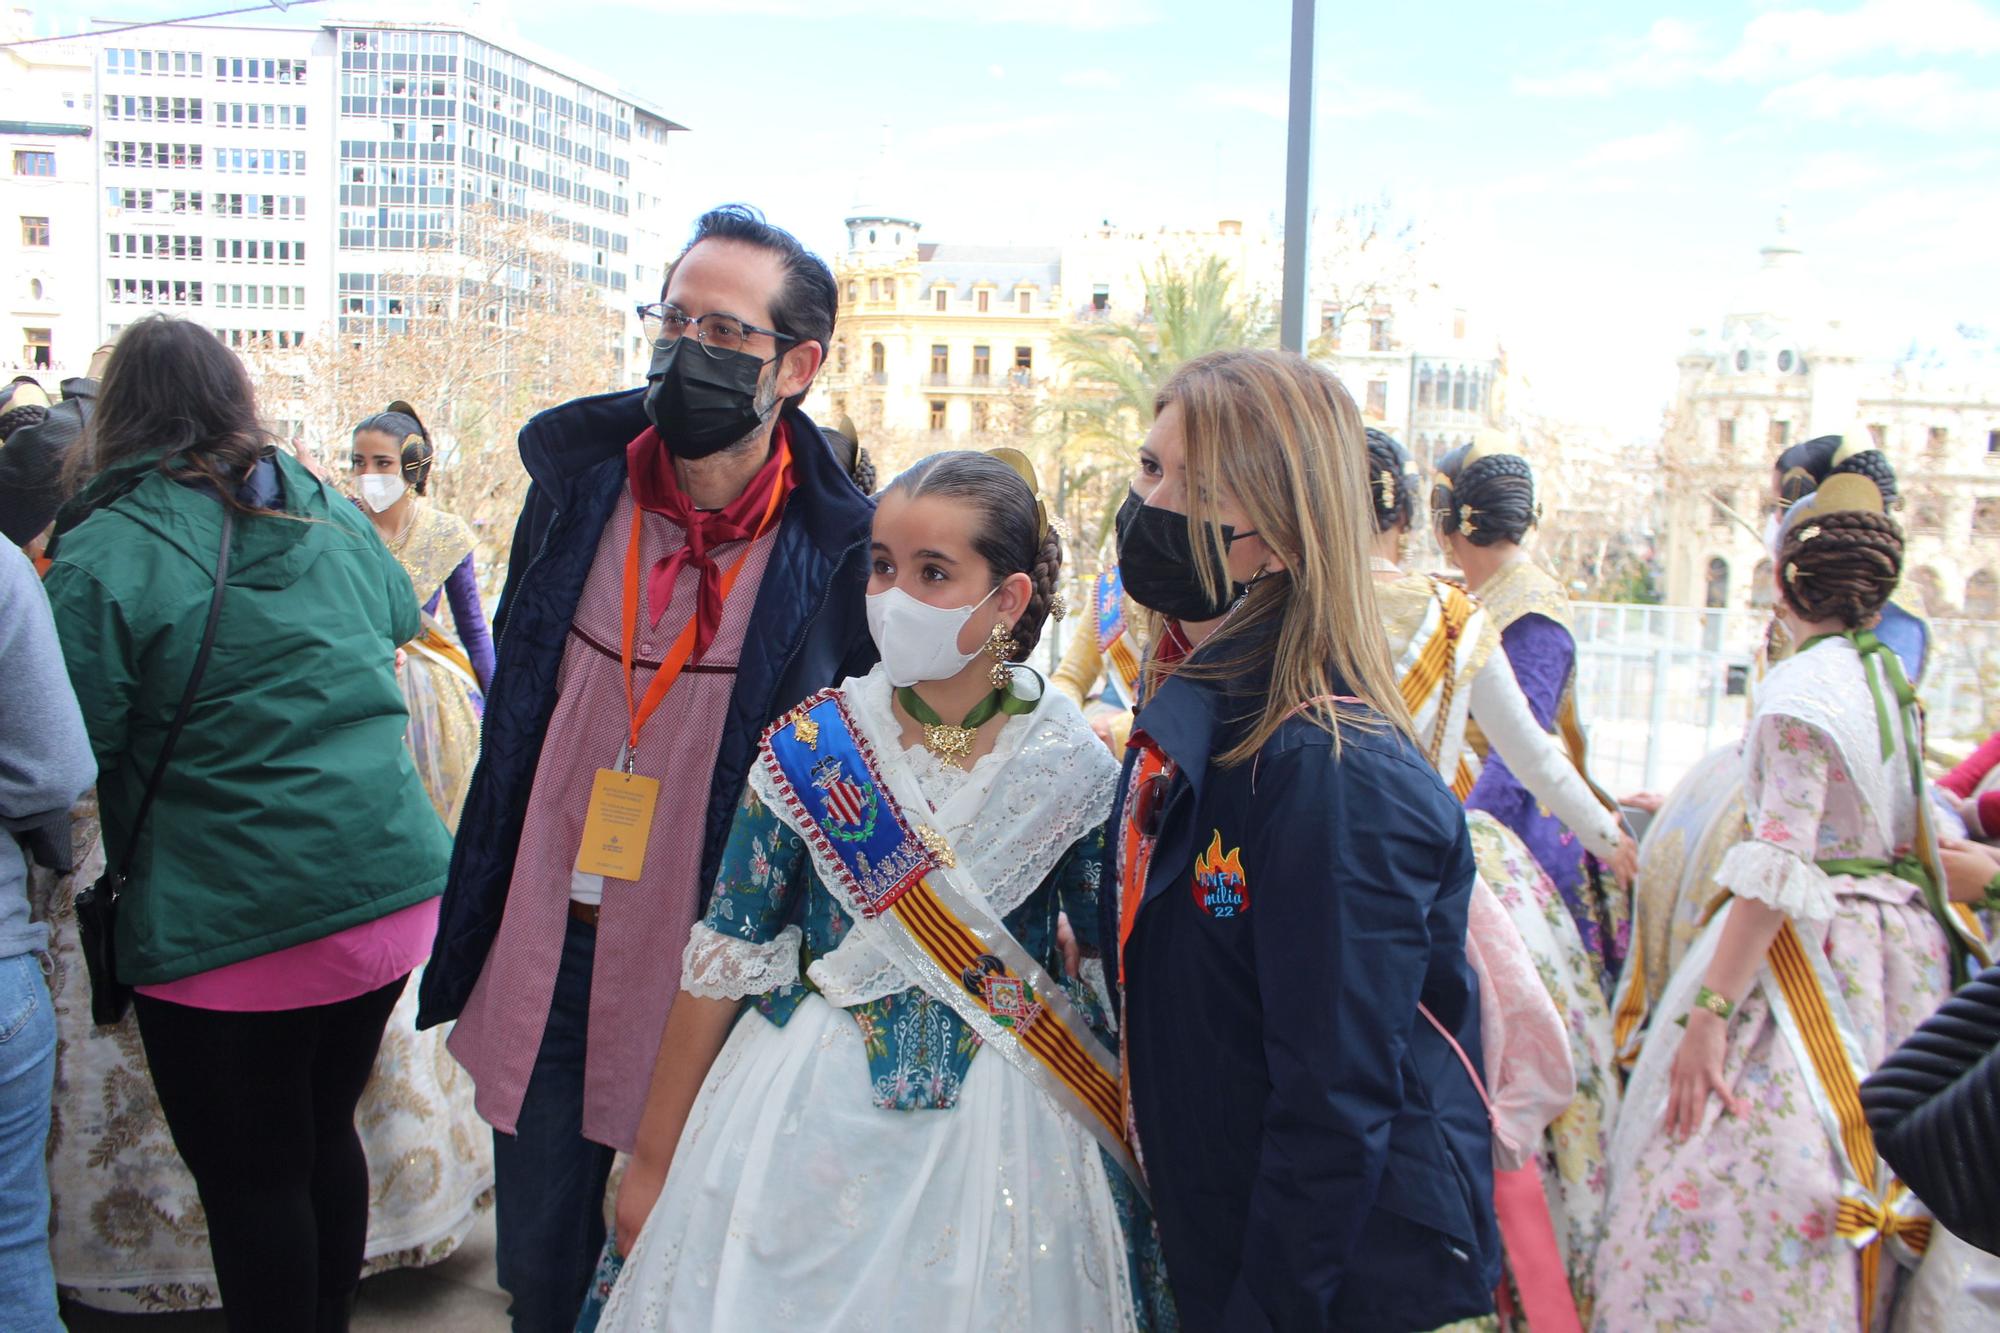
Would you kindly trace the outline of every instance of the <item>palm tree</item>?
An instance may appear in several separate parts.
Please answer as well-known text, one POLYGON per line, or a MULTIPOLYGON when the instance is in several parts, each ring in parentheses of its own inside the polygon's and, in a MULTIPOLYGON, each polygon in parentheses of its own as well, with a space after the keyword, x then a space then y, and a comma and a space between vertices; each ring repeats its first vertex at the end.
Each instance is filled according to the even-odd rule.
POLYGON ((1158 394, 1181 364, 1212 351, 1273 343, 1274 321, 1266 304, 1239 296, 1230 265, 1217 256, 1181 263, 1165 257, 1141 276, 1146 296, 1138 315, 1071 327, 1057 334, 1053 348, 1067 380, 1035 414, 1042 475, 1053 482, 1056 509, 1080 538, 1072 554, 1080 557, 1104 543, 1131 472, 1134 451, 1151 424, 1158 394))

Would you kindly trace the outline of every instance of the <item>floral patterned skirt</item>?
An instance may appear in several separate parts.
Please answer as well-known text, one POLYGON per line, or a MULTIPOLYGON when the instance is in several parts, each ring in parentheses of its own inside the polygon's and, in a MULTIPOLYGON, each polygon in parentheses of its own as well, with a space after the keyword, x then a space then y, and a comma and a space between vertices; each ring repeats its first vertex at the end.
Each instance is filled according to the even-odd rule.
POLYGON ((1549 878, 1512 831, 1484 811, 1468 811, 1467 820, 1479 873, 1509 913, 1568 1031, 1578 1091, 1569 1108, 1547 1130, 1539 1157, 1552 1217, 1580 1310, 1589 1311, 1593 1252, 1601 1222, 1609 1131, 1619 1109, 1619 1081, 1613 1061, 1611 1016, 1598 980, 1598 959, 1585 948, 1570 911, 1549 878))
MULTIPOLYGON (((1671 1067, 1682 1030, 1668 1016, 1686 1010, 1711 958, 1724 918, 1718 918, 1691 948, 1668 984, 1631 1082, 1613 1144, 1610 1196, 1596 1266, 1595 1328, 1603 1333, 1654 1330, 1826 1331, 1883 1328, 1898 1281, 1899 1264, 1884 1254, 1876 1308, 1863 1323, 1859 1309, 1859 1259, 1833 1230, 1843 1175, 1792 1049, 1778 1029, 1760 976, 1730 1022, 1723 1080, 1749 1110, 1735 1118, 1711 1097, 1699 1132, 1683 1144, 1662 1130, 1671 1067)), ((1801 927, 1804 947, 1825 949, 1871 1070, 1941 1003, 1947 992, 1947 946, 1942 930, 1903 881, 1883 877, 1854 881, 1841 891, 1833 920, 1824 928, 1801 927)))

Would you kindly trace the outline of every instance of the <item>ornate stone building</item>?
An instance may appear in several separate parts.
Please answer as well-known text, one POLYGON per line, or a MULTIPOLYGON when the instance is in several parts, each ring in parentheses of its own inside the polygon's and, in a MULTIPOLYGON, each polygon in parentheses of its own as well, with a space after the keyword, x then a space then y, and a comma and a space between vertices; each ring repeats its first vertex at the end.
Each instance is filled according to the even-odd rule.
POLYGON ((1738 607, 1769 604, 1773 578, 1760 531, 1773 506, 1771 468, 1778 453, 1788 445, 1824 434, 1865 434, 1889 454, 1905 496, 1900 516, 1909 538, 1905 592, 1929 614, 2000 618, 2000 348, 1987 336, 1962 329, 1939 347, 1913 346, 1895 360, 1870 359, 1824 297, 1782 215, 1774 238, 1760 250, 1760 265, 1717 327, 1693 330, 1662 446, 1665 478, 1664 593, 1670 604, 1738 607))

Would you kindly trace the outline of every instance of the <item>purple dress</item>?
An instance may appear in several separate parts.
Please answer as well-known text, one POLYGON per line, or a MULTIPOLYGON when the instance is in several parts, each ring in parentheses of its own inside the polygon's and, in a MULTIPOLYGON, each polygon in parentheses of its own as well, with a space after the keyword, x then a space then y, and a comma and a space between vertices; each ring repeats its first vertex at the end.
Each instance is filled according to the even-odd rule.
POLYGON ((426 613, 435 617, 442 597, 448 594, 451 602, 454 626, 471 663, 482 694, 489 690, 495 662, 493 645, 481 602, 476 574, 474 553, 469 552, 440 589, 433 592, 424 607, 426 613))
MULTIPOLYGON (((1488 812, 1518 836, 1551 879, 1575 921, 1584 946, 1596 962, 1599 981, 1607 998, 1612 994, 1629 940, 1629 912, 1620 909, 1618 885, 1584 849, 1578 837, 1536 800, 1496 752, 1488 753, 1466 808, 1488 812)), ((1547 615, 1531 612, 1520 616, 1502 630, 1502 645, 1538 724, 1552 733, 1557 731, 1558 715, 1573 681, 1576 651, 1571 631, 1547 615)))

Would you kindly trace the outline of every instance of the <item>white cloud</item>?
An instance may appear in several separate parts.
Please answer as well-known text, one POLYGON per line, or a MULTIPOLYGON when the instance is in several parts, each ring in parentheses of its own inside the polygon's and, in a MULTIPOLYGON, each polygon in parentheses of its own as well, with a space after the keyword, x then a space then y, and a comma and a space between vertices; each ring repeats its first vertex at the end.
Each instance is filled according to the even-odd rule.
POLYGON ((1741 42, 1716 68, 1722 77, 1761 81, 1811 70, 1829 69, 1857 58, 1892 52, 1903 57, 1957 54, 1982 54, 2000 50, 2000 16, 1972 0, 1869 0, 1855 8, 1838 14, 1810 8, 1771 11, 1758 15, 1745 28, 1741 42))
POLYGON ((1066 72, 1059 78, 1062 86, 1073 89, 1099 91, 1115 91, 1123 88, 1124 80, 1122 76, 1110 70, 1101 68, 1086 68, 1066 72))
POLYGON ((1695 140, 1693 132, 1684 125, 1670 125, 1658 131, 1613 139, 1599 145, 1580 158, 1576 165, 1583 168, 1653 162, 1683 155, 1693 147, 1695 140))
POLYGON ((1863 76, 1842 76, 1823 72, 1773 90, 1761 102, 1764 111, 1797 119, 1898 126, 1936 133, 1950 133, 2000 128, 2000 89, 1968 87, 1960 76, 1943 70, 1863 76))
POLYGON ((644 9, 650 14, 712 18, 723 8, 733 17, 756 16, 811 20, 859 18, 900 21, 953 22, 995 26, 1006 25, 1099 31, 1139 26, 1157 21, 1160 16, 1153 0, 1015 0, 1005 5, 938 5, 927 0, 729 0, 721 8, 712 0, 607 0, 614 5, 644 9))
POLYGON ((990 78, 997 80, 1003 80, 1006 76, 1006 71, 1004 67, 996 63, 987 66, 987 72, 990 78))
MULTIPOLYGON (((1316 92, 1317 113, 1321 119, 1356 120, 1382 115, 1429 116, 1433 108, 1419 95, 1405 89, 1356 85, 1337 79, 1322 81, 1316 92)), ((1289 93, 1282 80, 1266 84, 1250 85, 1201 84, 1195 93, 1203 103, 1214 108, 1242 110, 1282 122, 1289 117, 1289 93)))
POLYGON ((963 148, 1041 134, 1070 127, 1074 122, 1072 116, 1057 114, 1037 114, 1001 120, 975 121, 938 125, 915 137, 913 144, 916 149, 930 151, 963 148))
POLYGON ((1886 178, 1889 173, 1880 162, 1864 154, 1841 150, 1813 153, 1800 161, 1790 179, 1791 189, 1806 192, 1847 189, 1876 183, 1886 178))
POLYGON ((1643 38, 1616 41, 1597 59, 1579 68, 1540 78, 1517 76, 1513 81, 1513 90, 1524 95, 1544 97, 1602 97, 1636 88, 1661 88, 1681 83, 1699 75, 1705 67, 1704 44, 1700 26, 1677 18, 1656 19, 1643 38))

